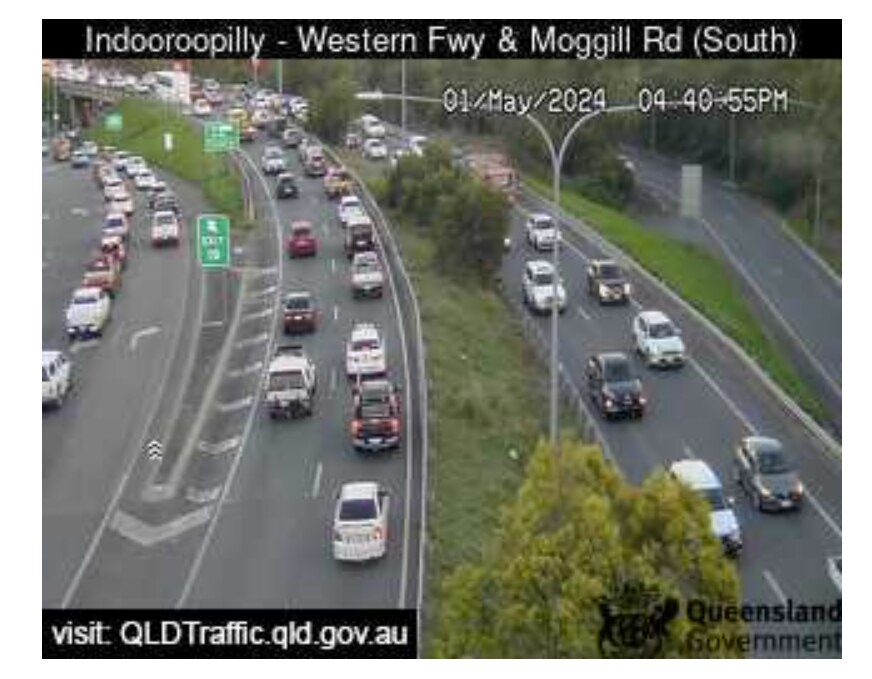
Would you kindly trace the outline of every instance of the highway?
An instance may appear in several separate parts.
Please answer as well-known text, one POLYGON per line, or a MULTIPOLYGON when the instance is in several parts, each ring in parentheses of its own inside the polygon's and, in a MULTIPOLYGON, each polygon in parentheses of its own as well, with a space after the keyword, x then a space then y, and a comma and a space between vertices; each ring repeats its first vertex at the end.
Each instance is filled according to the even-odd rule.
MULTIPOLYGON (((386 287, 384 299, 354 301, 351 295, 349 265, 343 250, 343 232, 336 216, 336 203, 327 199, 321 178, 303 177, 294 149, 286 154, 300 187, 300 198, 278 201, 273 200, 274 178, 260 176, 257 201, 259 213, 286 241, 291 221, 304 218, 315 226, 319 253, 313 258, 291 260, 285 253, 281 258, 278 286, 282 292, 303 287, 314 294, 320 313, 320 324, 315 334, 282 339, 277 324, 274 340, 301 342, 316 365, 319 384, 314 417, 292 421, 272 421, 264 411, 257 413, 211 539, 192 577, 182 605, 189 607, 383 608, 416 606, 418 567, 418 544, 413 526, 419 524, 420 493, 408 467, 421 452, 407 429, 410 419, 418 416, 412 395, 408 351, 409 329, 394 300, 394 284, 386 287), (374 321, 386 339, 389 376, 403 388, 406 431, 400 450, 368 455, 354 452, 350 440, 351 389, 344 371, 344 351, 353 321, 374 321), (388 553, 381 562, 362 564, 341 564, 332 560, 330 538, 335 496, 342 482, 376 479, 392 493, 388 553)), ((252 164, 259 166, 264 141, 242 147, 252 164)))
POLYGON ((682 239, 692 239, 707 247, 733 269, 767 326, 816 390, 825 404, 837 431, 841 430, 842 320, 841 283, 817 258, 785 232, 786 228, 773 213, 739 191, 724 185, 717 176, 704 173, 702 220, 688 220, 677 216, 677 205, 680 192, 680 164, 635 147, 625 147, 621 150, 632 161, 637 184, 652 195, 666 209, 666 215, 653 221, 654 225, 682 239))

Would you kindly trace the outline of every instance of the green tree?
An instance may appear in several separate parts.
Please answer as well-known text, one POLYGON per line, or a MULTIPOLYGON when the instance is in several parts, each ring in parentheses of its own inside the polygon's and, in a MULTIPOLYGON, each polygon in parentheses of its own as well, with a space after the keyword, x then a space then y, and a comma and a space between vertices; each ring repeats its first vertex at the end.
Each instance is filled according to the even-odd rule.
MULTIPOLYGON (((701 599, 708 603, 739 604, 739 584, 735 569, 722 554, 720 544, 711 533, 708 509, 701 498, 659 472, 637 488, 624 481, 596 448, 564 440, 559 459, 547 444, 541 443, 529 461, 525 480, 515 500, 504 510, 497 533, 480 563, 461 566, 443 581, 431 652, 440 657, 519 657, 530 658, 601 657, 600 634, 605 625, 601 605, 676 602, 677 615, 666 624, 660 647, 645 646, 643 650, 667 657, 699 657, 706 652, 686 643, 689 634, 736 635, 743 632, 740 622, 691 623, 684 614, 688 599, 701 599)), ((643 653, 631 646, 610 646, 606 637, 606 655, 633 656, 643 653)))
POLYGON ((312 97, 310 109, 312 111, 309 128, 316 134, 331 143, 339 143, 343 138, 349 122, 355 117, 358 111, 358 103, 355 96, 357 90, 353 82, 350 78, 343 76, 329 82, 312 97))

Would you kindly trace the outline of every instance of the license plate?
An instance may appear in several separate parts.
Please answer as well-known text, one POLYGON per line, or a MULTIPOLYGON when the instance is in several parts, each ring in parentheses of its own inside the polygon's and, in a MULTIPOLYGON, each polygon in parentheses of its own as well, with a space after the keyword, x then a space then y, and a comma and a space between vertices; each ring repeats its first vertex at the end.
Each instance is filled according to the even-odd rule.
POLYGON ((792 503, 791 502, 790 500, 781 500, 781 506, 782 508, 786 508, 790 507, 792 503))
POLYGON ((378 438, 374 438, 370 439, 370 442, 377 445, 382 443, 384 439, 376 437, 378 438))

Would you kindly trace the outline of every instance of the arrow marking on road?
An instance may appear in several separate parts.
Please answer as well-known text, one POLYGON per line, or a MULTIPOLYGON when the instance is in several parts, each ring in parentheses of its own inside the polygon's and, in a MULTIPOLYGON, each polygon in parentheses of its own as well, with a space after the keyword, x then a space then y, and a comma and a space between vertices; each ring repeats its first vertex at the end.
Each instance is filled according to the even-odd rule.
POLYGON ((155 334, 161 331, 160 326, 151 326, 133 333, 130 342, 129 347, 131 351, 136 350, 138 341, 141 338, 155 334))
POLYGON ((227 403, 222 402, 218 402, 214 405, 218 411, 224 413, 233 412, 247 407, 253 402, 253 397, 249 395, 235 401, 227 403))
POLYGON ((148 458, 152 460, 159 460, 162 456, 163 448, 161 442, 155 439, 152 439, 146 444, 145 449, 148 458))
POLYGON ((117 532, 127 538, 145 547, 149 547, 177 536, 208 521, 213 510, 213 506, 209 505, 178 517, 164 524, 156 526, 144 522, 138 518, 120 510, 116 510, 110 525, 117 532))

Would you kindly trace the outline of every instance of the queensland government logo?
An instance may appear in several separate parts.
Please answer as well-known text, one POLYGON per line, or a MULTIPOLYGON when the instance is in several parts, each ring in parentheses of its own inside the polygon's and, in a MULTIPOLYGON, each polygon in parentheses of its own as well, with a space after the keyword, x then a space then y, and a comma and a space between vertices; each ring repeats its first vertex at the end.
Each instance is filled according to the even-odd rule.
POLYGON ((662 652, 664 641, 668 635, 668 625, 679 613, 679 602, 675 597, 663 597, 657 589, 638 582, 628 582, 622 584, 613 594, 602 597, 599 602, 602 624, 598 637, 598 645, 602 658, 656 658, 662 652))

